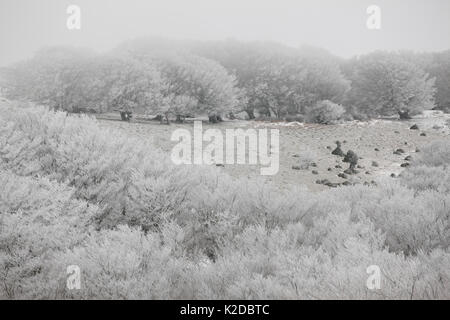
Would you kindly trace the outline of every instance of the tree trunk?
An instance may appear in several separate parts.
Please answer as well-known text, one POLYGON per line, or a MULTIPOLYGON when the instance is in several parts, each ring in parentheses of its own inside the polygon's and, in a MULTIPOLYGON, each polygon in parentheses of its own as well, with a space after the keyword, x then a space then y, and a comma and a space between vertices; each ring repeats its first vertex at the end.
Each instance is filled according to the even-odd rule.
POLYGON ((184 121, 185 117, 181 115, 176 115, 176 123, 184 123, 184 121))
POLYGON ((121 120, 124 121, 130 121, 131 117, 132 117, 132 113, 129 111, 120 111, 121 120))
POLYGON ((210 115, 209 118, 209 122, 213 123, 217 123, 218 122, 217 117, 216 115, 210 115))
POLYGON ((407 120, 411 119, 411 116, 409 115, 409 111, 398 111, 399 116, 400 120, 407 120))
POLYGON ((255 119, 254 110, 255 109, 247 109, 245 110, 248 115, 249 119, 251 120, 255 119))

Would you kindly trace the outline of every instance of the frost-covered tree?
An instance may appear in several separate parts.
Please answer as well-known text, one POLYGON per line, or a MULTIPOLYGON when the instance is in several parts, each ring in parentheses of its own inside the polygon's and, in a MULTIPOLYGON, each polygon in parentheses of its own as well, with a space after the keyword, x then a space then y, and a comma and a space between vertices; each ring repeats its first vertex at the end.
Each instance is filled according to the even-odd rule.
POLYGON ((6 69, 5 76, 5 84, 7 96, 14 99, 25 99, 48 105, 56 109, 61 109, 66 110, 70 109, 70 98, 75 94, 74 85, 79 82, 83 64, 94 55, 93 53, 84 49, 68 47, 50 47, 39 50, 32 59, 18 63, 6 69))
POLYGON ((402 118, 407 118, 424 110, 433 108, 434 104, 434 80, 418 65, 405 57, 399 53, 377 52, 359 57, 353 60, 349 75, 352 81, 352 89, 349 95, 349 103, 357 108, 361 112, 372 116, 379 115, 384 115, 389 116, 397 114, 402 118))
POLYGON ((437 107, 446 111, 450 113, 450 50, 448 50, 443 52, 432 54, 431 63, 428 65, 427 70, 430 74, 432 76, 436 78, 436 83, 435 81, 436 89, 436 103, 437 107))
POLYGON ((175 115, 179 119, 191 114, 203 114, 219 116, 234 110, 238 102, 238 96, 239 92, 235 86, 235 79, 221 65, 214 61, 188 53, 166 53, 163 55, 150 55, 150 60, 155 64, 165 82, 163 93, 167 102, 162 108, 165 114, 169 113, 175 115))
POLYGON ((272 115, 279 118, 287 114, 308 113, 310 107, 320 100, 331 100, 339 102, 349 88, 349 84, 342 74, 339 67, 339 60, 323 50, 305 47, 297 49, 274 43, 260 42, 243 43, 238 41, 230 40, 225 42, 203 43, 194 48, 197 53, 220 62, 228 71, 236 76, 238 87, 242 88, 245 95, 245 101, 242 105, 242 109, 247 112, 250 119, 255 118, 255 111, 268 116, 272 115))
POLYGON ((144 112, 154 109, 159 105, 162 98, 163 82, 158 71, 154 65, 132 59, 116 57, 110 55, 100 56, 78 49, 66 47, 51 47, 39 51, 32 59, 18 64, 5 70, 4 81, 8 97, 26 99, 47 105, 53 108, 73 112, 88 111, 103 112, 109 110, 132 111, 138 110, 144 112))
POLYGON ((143 113, 148 113, 153 114, 153 111, 161 105, 163 100, 163 92, 165 85, 155 65, 147 62, 138 61, 131 59, 116 59, 112 58, 108 62, 111 69, 108 75, 111 85, 109 89, 107 100, 110 109, 129 112, 136 111, 143 113))
POLYGON ((350 82, 346 78, 341 70, 341 59, 320 48, 303 46, 298 50, 307 73, 303 86, 304 98, 304 102, 300 109, 294 112, 309 114, 310 108, 314 108, 318 102, 325 100, 333 101, 335 103, 342 103, 346 93, 350 90, 350 82))

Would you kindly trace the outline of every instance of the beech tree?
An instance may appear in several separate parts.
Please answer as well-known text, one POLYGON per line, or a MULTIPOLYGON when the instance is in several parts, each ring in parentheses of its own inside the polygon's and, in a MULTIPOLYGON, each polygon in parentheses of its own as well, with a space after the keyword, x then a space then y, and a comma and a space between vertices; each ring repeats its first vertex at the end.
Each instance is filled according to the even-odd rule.
POLYGON ((159 111, 166 115, 166 119, 169 114, 175 115, 180 122, 186 115, 195 114, 205 114, 215 117, 221 117, 223 114, 234 111, 238 103, 239 90, 235 86, 235 78, 228 73, 225 68, 216 62, 202 57, 187 53, 166 53, 163 55, 149 56, 150 60, 155 63, 165 82, 163 93, 166 102, 161 105, 159 111))
POLYGON ((279 118, 287 114, 308 113, 317 102, 323 100, 331 100, 339 103, 349 89, 349 82, 344 78, 339 66, 339 59, 333 56, 324 50, 308 47, 297 49, 270 42, 256 42, 244 43, 237 41, 232 40, 224 42, 204 43, 197 46, 195 50, 199 54, 218 61, 231 73, 236 76, 238 87, 242 89, 245 96, 241 110, 246 111, 250 119, 255 118, 255 111, 268 116, 273 115, 279 118))
POLYGON ((436 104, 438 108, 446 111, 450 113, 450 50, 446 51, 432 54, 431 63, 428 65, 427 70, 430 74, 432 76, 436 78, 436 83, 435 81, 436 89, 436 104))
POLYGON ((108 62, 112 69, 109 75, 111 84, 107 98, 110 109, 125 112, 137 111, 141 113, 152 113, 163 102, 163 92, 165 84, 159 72, 153 64, 145 62, 128 59, 113 59, 108 62))
POLYGON ((433 108, 434 104, 434 80, 418 65, 413 62, 409 59, 404 58, 400 53, 376 52, 358 58, 352 61, 353 65, 350 72, 350 77, 352 81, 352 89, 349 95, 349 103, 361 112, 371 116, 382 115, 389 116, 397 114, 403 119, 407 118, 424 110, 433 108))
POLYGON ((70 97, 76 94, 73 85, 79 81, 83 63, 88 59, 94 55, 88 50, 69 47, 50 47, 39 50, 33 58, 23 62, 18 63, 6 69, 5 76, 5 83, 8 97, 16 99, 27 99, 31 101, 48 105, 53 108, 66 110, 70 109, 70 97))
POLYGON ((301 108, 292 112, 310 114, 311 112, 320 101, 328 100, 339 104, 343 102, 346 94, 350 89, 350 81, 346 79, 341 69, 342 60, 323 49, 309 46, 302 46, 298 51, 303 63, 303 68, 307 70, 306 77, 303 83, 303 100, 301 108))

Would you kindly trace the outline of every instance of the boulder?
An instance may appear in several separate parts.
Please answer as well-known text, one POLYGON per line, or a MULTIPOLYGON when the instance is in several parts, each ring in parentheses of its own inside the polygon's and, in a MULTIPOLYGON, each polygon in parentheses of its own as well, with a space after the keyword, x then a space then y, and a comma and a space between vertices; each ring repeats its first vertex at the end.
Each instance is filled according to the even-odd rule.
POLYGON ((344 157, 345 155, 346 154, 342 151, 341 147, 341 143, 338 141, 336 141, 336 143, 337 147, 331 152, 332 155, 341 156, 339 157, 344 157))

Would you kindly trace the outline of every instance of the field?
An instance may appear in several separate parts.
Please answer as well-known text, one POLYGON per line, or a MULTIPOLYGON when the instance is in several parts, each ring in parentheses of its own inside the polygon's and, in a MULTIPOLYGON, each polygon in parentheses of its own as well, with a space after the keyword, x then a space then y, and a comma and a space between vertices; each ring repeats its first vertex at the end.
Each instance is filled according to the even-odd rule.
MULTIPOLYGON (((203 129, 218 128, 222 130, 240 128, 244 129, 257 128, 280 129, 280 169, 277 175, 265 177, 264 181, 274 183, 280 189, 290 188, 294 185, 306 186, 310 191, 320 191, 329 187, 315 182, 326 179, 333 183, 342 183, 346 181, 353 183, 370 183, 380 177, 388 177, 393 173, 398 176, 404 169, 400 165, 410 162, 405 160, 408 156, 414 157, 417 151, 434 142, 449 138, 450 128, 447 122, 450 116, 439 111, 428 111, 423 115, 417 116, 413 119, 408 121, 388 120, 355 121, 334 125, 306 124, 295 122, 290 123, 236 120, 215 124, 203 123, 203 129), (335 141, 342 141, 342 151, 354 150, 360 158, 358 170, 359 174, 347 176, 345 179, 337 176, 348 168, 348 164, 342 163, 342 158, 330 154, 336 147, 335 141), (305 152, 317 166, 311 166, 306 169, 297 170, 292 168, 298 166, 305 152), (416 123, 420 130, 413 130, 409 128, 416 123), (404 150, 403 154, 393 154, 396 149, 404 150), (317 170, 317 175, 311 172, 317 170)), ((118 119, 117 114, 99 115, 100 127, 118 129, 124 134, 129 134, 151 142, 166 153, 170 153, 176 142, 172 142, 170 138, 173 131, 178 128, 192 130, 193 123, 162 125, 155 121, 140 121, 131 122, 111 121, 103 119, 118 119)), ((217 169, 237 178, 244 177, 261 181, 259 166, 243 165, 227 165, 217 169)))

